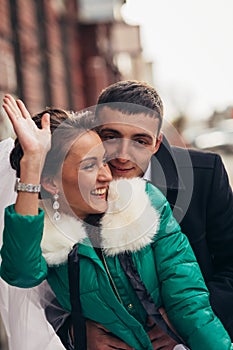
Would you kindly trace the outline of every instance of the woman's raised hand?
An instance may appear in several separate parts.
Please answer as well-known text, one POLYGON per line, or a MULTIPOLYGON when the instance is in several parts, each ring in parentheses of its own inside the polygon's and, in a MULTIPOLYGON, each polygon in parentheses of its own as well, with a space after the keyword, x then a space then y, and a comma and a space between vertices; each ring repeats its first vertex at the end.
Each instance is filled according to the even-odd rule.
POLYGON ((3 100, 3 106, 13 126, 15 132, 18 138, 24 153, 24 157, 30 157, 37 158, 44 161, 45 157, 51 146, 50 118, 49 114, 45 113, 42 118, 42 129, 39 129, 34 122, 24 104, 21 100, 15 100, 11 95, 7 94, 3 100))
MULTIPOLYGON (((20 182, 28 184, 39 184, 46 156, 51 146, 50 117, 48 113, 44 114, 41 121, 42 129, 39 129, 31 117, 23 102, 20 100, 16 100, 9 94, 3 98, 3 106, 12 124, 21 146, 23 150, 23 156, 20 161, 20 182)), ((16 212, 22 215, 38 215, 38 193, 18 192, 16 202, 14 207, 16 212)))

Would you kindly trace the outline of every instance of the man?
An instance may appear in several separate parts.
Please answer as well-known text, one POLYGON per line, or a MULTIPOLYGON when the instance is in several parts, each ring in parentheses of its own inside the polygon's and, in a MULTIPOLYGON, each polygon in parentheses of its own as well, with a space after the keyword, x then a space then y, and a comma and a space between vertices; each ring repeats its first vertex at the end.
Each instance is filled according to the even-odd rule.
MULTIPOLYGON (((197 259, 210 292, 210 299, 212 307, 233 339, 233 220, 233 197, 226 171, 220 157, 213 153, 206 153, 190 149, 171 147, 160 131, 163 115, 163 104, 158 94, 154 88, 144 83, 135 81, 120 81, 108 87, 101 92, 97 102, 96 115, 99 133, 105 144, 109 158, 109 164, 114 178, 125 177, 143 176, 146 172, 151 182, 165 194, 183 231, 188 237, 197 259)), ((150 336, 158 338, 154 348, 172 349, 167 336, 161 331, 150 336)), ((111 344, 111 338, 103 331, 102 333, 106 343, 111 344)), ((91 324, 90 336, 93 340, 95 324, 91 324)), ((101 338, 101 327, 97 324, 98 330, 97 335, 101 338)), ((96 344, 92 349, 99 349, 96 344)))

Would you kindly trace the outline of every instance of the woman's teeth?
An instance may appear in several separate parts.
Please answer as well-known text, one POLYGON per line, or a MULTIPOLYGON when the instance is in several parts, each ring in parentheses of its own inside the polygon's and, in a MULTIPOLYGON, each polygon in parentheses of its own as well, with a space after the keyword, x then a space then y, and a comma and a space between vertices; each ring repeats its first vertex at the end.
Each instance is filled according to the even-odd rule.
POLYGON ((101 188, 103 189, 96 189, 92 191, 91 192, 92 195, 102 195, 106 193, 107 189, 105 188, 101 188))

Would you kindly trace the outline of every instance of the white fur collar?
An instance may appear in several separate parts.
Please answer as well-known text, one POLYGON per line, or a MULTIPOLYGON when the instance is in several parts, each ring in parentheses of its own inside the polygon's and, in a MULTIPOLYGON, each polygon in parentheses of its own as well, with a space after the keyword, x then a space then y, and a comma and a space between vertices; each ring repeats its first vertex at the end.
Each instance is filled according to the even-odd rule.
POLYGON ((58 265, 64 263, 68 259, 68 255, 72 248, 75 243, 80 242, 80 243, 86 238, 86 233, 81 221, 69 215, 62 214, 61 218, 58 222, 53 220, 53 211, 46 203, 46 207, 42 206, 45 212, 44 228, 44 232, 41 244, 42 252, 45 259, 49 265, 58 265))
POLYGON ((134 178, 129 180, 124 179, 120 179, 112 182, 108 198, 109 203, 107 212, 102 219, 102 232, 101 230, 102 246, 107 256, 108 255, 114 255, 128 251, 136 251, 151 243, 153 238, 159 227, 159 214, 152 206, 149 198, 145 190, 145 186, 146 182, 140 178, 134 178))
MULTIPOLYGON (((128 251, 134 252, 142 248, 151 243, 159 227, 159 213, 152 206, 148 196, 145 190, 145 180, 138 178, 131 179, 120 179, 111 182, 109 191, 108 200, 109 204, 108 209, 101 221, 102 228, 101 231, 101 241, 105 254, 111 256, 128 251)), ((41 244, 44 257, 49 265, 57 265, 65 262, 74 244, 78 242, 82 243, 86 236, 85 230, 81 221, 71 216, 63 214, 61 220, 55 222, 51 219, 52 211, 46 207, 45 223, 43 239, 41 244)))

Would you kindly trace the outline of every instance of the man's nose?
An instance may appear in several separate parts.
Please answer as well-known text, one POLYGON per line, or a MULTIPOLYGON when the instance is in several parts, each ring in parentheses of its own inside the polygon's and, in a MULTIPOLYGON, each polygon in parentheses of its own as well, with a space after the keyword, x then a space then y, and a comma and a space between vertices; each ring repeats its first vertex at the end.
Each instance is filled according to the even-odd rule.
POLYGON ((130 160, 130 144, 132 141, 128 139, 123 139, 123 138, 119 140, 117 152, 116 156, 119 161, 123 163, 128 162, 126 161, 130 160))

